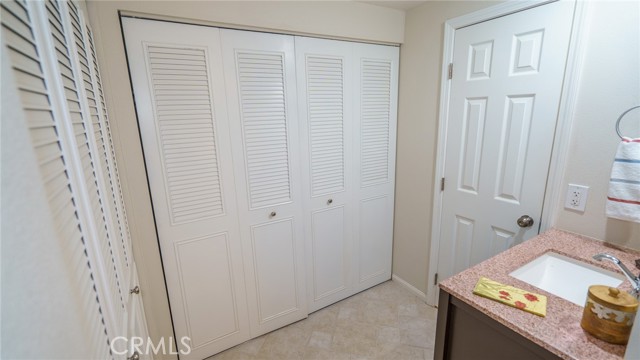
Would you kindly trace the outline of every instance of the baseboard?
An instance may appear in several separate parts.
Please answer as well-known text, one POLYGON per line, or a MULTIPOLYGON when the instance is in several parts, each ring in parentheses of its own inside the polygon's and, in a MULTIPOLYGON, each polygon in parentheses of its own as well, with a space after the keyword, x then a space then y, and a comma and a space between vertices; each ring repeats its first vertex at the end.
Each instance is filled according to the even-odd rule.
POLYGON ((427 302, 427 298, 426 294, 421 291, 410 284, 398 276, 394 274, 392 276, 392 281, 393 281, 404 287, 419 298, 426 303, 427 302))

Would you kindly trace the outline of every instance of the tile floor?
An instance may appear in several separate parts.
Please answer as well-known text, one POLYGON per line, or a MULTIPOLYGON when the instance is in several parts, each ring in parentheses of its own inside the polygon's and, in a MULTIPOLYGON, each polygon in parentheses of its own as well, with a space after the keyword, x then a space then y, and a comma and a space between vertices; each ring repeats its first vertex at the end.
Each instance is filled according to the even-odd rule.
POLYGON ((239 345, 209 358, 209 360, 271 359, 275 360, 300 359, 346 360, 359 359, 411 360, 416 359, 432 359, 435 334, 436 316, 437 310, 429 306, 403 287, 392 281, 388 281, 309 315, 308 318, 239 345))

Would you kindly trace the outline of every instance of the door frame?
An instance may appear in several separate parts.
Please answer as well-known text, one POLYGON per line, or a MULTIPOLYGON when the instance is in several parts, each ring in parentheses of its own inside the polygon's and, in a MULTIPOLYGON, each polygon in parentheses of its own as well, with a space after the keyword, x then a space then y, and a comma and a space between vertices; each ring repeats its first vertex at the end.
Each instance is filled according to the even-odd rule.
MULTIPOLYGON (((438 287, 436 281, 440 243, 442 204, 441 180, 444 176, 446 140, 448 125, 451 82, 448 78, 449 64, 453 62, 453 56, 455 33, 458 29, 554 2, 559 0, 533 0, 527 1, 504 2, 478 11, 447 20, 444 24, 444 34, 441 73, 440 100, 438 114, 438 131, 436 161, 433 192, 434 196, 432 211, 432 225, 428 258, 429 258, 426 301, 430 306, 437 306, 438 287)), ((560 0, 574 2, 575 6, 569 46, 556 124, 542 213, 539 226, 539 233, 555 226, 562 192, 561 187, 569 149, 572 126, 579 87, 586 36, 586 24, 588 20, 589 7, 588 2, 572 0, 560 0)))

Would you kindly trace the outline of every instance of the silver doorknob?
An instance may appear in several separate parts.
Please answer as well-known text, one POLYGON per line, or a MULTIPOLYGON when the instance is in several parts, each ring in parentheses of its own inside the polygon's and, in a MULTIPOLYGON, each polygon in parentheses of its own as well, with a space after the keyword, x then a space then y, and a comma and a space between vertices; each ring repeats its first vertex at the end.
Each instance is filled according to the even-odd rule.
POLYGON ((534 224, 534 220, 529 216, 527 215, 523 215, 517 219, 517 225, 523 228, 530 227, 534 224))
POLYGON ((138 360, 140 359, 140 355, 139 355, 138 351, 136 351, 131 355, 133 356, 128 357, 127 360, 138 360))
POLYGON ((334 199, 328 199, 327 202, 328 205, 332 204, 333 200, 334 199))
POLYGON ((277 215, 275 211, 273 211, 270 213, 270 217, 272 218, 276 216, 277 215))
POLYGON ((140 293, 140 289, 139 286, 136 285, 134 288, 130 289, 130 294, 138 294, 140 293))

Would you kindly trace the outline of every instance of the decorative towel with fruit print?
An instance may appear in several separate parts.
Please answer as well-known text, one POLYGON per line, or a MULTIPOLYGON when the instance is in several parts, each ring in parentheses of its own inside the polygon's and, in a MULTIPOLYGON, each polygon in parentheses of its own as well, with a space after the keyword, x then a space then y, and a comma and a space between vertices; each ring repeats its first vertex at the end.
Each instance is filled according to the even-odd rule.
POLYGON ((513 287, 501 284, 486 278, 481 277, 473 291, 474 294, 493 300, 500 302, 505 304, 531 313, 542 317, 546 316, 547 296, 532 293, 513 287))

